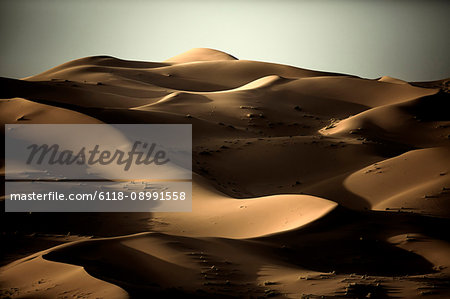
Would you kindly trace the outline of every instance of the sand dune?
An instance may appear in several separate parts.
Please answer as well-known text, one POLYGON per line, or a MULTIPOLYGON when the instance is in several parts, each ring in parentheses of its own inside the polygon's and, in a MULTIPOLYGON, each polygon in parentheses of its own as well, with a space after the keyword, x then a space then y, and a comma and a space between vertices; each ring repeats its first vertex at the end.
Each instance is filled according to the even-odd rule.
POLYGON ((382 76, 378 81, 382 82, 386 82, 396 84, 408 84, 408 82, 395 78, 388 76, 382 76))
POLYGON ((437 298, 450 297, 448 252, 450 241, 448 235, 450 203, 450 118, 446 109, 449 99, 447 80, 410 83, 386 76, 374 79, 303 69, 285 65, 238 59, 227 53, 210 49, 194 49, 161 62, 143 62, 123 60, 108 56, 87 57, 68 62, 40 74, 19 80, 0 77, 0 117, 3 123, 184 123, 193 125, 193 207, 191 213, 31 213, 2 213, 2 267, 0 271, 0 297, 35 298, 76 297, 81 298, 172 297, 299 297, 303 295, 358 298, 417 297, 424 295, 437 298))
POLYGON ((182 235, 199 237, 205 237, 248 238, 264 236, 298 228, 324 216, 336 207, 335 203, 320 198, 304 195, 282 195, 270 196, 241 200, 228 197, 214 189, 203 179, 198 176, 193 177, 193 205, 191 213, 160 213, 152 219, 153 230, 176 235, 182 235))
POLYGON ((342 120, 336 120, 330 125, 321 129, 320 132, 326 136, 343 137, 349 137, 357 135, 369 140, 396 144, 411 148, 418 147, 426 147, 440 145, 449 145, 449 141, 450 129, 449 122, 444 114, 446 97, 440 94, 436 94, 431 96, 422 97, 409 101, 398 104, 388 105, 373 108, 342 120))
POLYGON ((354 173, 347 178, 344 183, 348 189, 369 201, 374 209, 379 210, 418 210, 425 214, 448 217, 450 208, 450 193, 446 190, 450 185, 450 150, 447 146, 440 148, 433 148, 411 151, 396 157, 382 161, 369 166, 354 173))
POLYGON ((16 263, 4 268, 0 276, 0 282, 2 285, 2 291, 1 295, 6 297, 35 298, 41 297, 48 298, 67 297, 90 298, 128 298, 128 293, 115 285, 93 277, 86 272, 82 267, 64 263, 59 263, 45 260, 40 252, 24 261, 16 263))
POLYGON ((236 60, 238 59, 231 55, 224 52, 212 49, 204 48, 195 48, 183 53, 175 56, 166 60, 166 62, 183 63, 189 62, 204 61, 230 60, 236 60))
POLYGON ((176 91, 178 92, 173 92, 154 103, 142 106, 136 107, 132 109, 144 110, 148 108, 152 109, 155 105, 161 104, 176 105, 188 105, 196 103, 205 103, 210 102, 212 101, 208 98, 204 96, 192 93, 184 92, 180 92, 176 91))
POLYGON ((70 124, 85 123, 90 123, 94 124, 103 122, 96 119, 75 111, 38 103, 21 98, 14 98, 10 99, 4 99, 0 100, 0 116, 3 122, 3 124, 21 122, 25 123, 29 122, 36 123, 66 123, 70 124))

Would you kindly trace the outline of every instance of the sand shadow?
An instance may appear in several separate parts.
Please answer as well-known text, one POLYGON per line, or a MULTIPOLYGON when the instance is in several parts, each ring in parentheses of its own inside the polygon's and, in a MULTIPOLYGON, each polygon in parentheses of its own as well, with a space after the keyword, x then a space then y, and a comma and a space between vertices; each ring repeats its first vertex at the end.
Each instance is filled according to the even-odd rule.
POLYGON ((424 216, 407 213, 364 211, 353 211, 339 207, 323 218, 307 226, 297 230, 260 238, 258 240, 272 244, 274 253, 287 262, 304 268, 322 272, 332 272, 350 274, 391 276, 412 275, 430 273, 434 273, 433 264, 421 256, 395 246, 386 240, 391 236, 413 231, 441 239, 449 239, 442 231, 442 227, 448 227, 450 223, 449 219, 424 216))

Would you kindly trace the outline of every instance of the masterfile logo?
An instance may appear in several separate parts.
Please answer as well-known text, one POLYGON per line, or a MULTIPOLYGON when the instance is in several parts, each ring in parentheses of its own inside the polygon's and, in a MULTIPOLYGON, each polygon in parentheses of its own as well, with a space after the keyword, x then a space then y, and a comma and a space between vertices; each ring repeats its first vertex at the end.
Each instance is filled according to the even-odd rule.
POLYGON ((5 149, 6 179, 121 179, 125 180, 138 179, 191 179, 192 159, 192 130, 191 125, 129 124, 121 125, 99 124, 54 125, 28 124, 15 125, 7 124, 5 128, 5 149))
POLYGON ((157 143, 152 143, 150 146, 146 143, 135 141, 132 146, 132 148, 128 153, 117 149, 113 152, 106 150, 100 150, 100 145, 96 145, 90 150, 83 147, 76 153, 71 150, 60 150, 59 145, 55 144, 50 146, 46 144, 39 145, 34 143, 26 148, 30 150, 30 154, 26 162, 28 164, 36 163, 40 165, 44 163, 66 165, 78 164, 79 165, 93 165, 97 164, 104 165, 108 165, 114 163, 124 166, 124 171, 128 171, 133 164, 138 165, 144 164, 149 165, 153 163, 156 165, 163 165, 170 161, 167 154, 164 150, 158 150, 153 154, 157 143), (143 148, 140 151, 139 147, 143 148))

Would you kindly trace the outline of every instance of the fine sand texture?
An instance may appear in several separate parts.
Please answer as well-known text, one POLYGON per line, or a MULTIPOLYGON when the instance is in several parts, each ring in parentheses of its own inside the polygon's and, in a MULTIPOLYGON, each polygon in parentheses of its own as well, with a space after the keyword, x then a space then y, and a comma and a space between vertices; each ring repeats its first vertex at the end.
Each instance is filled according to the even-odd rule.
MULTIPOLYGON (((248 298, 450 298, 450 145, 449 80, 411 83, 386 76, 374 79, 298 68, 292 66, 239 59, 220 50, 193 49, 162 62, 127 61, 108 56, 87 57, 68 62, 37 75, 21 79, 0 78, 0 118, 4 135, 4 124, 100 124, 104 123, 193 124, 193 212, 127 213, 5 213, 2 193, 0 298, 248 298)), ((2 153, 2 180, 5 171, 2 153)))

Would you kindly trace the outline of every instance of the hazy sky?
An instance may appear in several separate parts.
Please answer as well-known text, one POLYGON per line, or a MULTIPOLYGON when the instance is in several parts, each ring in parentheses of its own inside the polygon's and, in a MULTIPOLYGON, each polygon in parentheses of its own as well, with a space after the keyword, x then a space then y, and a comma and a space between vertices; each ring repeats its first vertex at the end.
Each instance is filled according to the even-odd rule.
POLYGON ((92 55, 110 55, 125 59, 161 61, 195 47, 207 47, 224 51, 242 59, 258 60, 282 63, 305 68, 347 73, 370 78, 388 75, 408 80, 432 80, 450 77, 450 1, 428 0, 424 1, 398 0, 365 1, 361 0, 254 0, 250 1, 228 0, 198 0, 194 1, 170 0, 145 1, 89 0, 74 1, 62 0, 0 0, 0 76, 20 78, 38 73, 69 60, 92 55))

